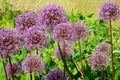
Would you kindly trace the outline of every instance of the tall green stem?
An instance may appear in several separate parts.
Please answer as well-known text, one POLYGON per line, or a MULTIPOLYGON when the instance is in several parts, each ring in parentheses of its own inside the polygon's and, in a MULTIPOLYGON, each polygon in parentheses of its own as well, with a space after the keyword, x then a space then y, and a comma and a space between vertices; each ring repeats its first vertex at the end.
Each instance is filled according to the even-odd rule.
POLYGON ((106 70, 104 70, 104 80, 106 80, 106 70))
POLYGON ((32 75, 31 66, 30 69, 30 80, 32 80, 32 75))
POLYGON ((41 80, 42 76, 42 75, 39 74, 39 76, 40 80, 41 80))
POLYGON ((81 71, 79 71, 78 67, 72 57, 71 55, 71 59, 79 75, 79 76, 83 75, 81 71))
POLYGON ((36 48, 36 53, 38 56, 38 48, 36 48))
POLYGON ((65 72, 66 74, 65 65, 64 68, 63 80, 65 80, 65 72))
POLYGON ((110 39, 111 49, 112 61, 112 80, 114 80, 114 58, 113 49, 112 36, 112 28, 111 19, 110 22, 110 39))
POLYGON ((14 80, 13 70, 11 60, 10 56, 8 57, 9 59, 10 67, 12 75, 12 80, 14 80))
POLYGON ((5 63, 3 59, 3 56, 1 56, 3 65, 6 78, 6 80, 8 80, 7 74, 5 66, 5 63))
POLYGON ((73 80, 68 67, 65 59, 63 55, 62 56, 62 52, 59 44, 58 42, 58 48, 63 62, 67 72, 70 79, 71 80, 73 80))
POLYGON ((82 60, 82 53, 81 49, 80 40, 78 40, 78 44, 80 53, 80 60, 82 71, 83 76, 82 74, 82 76, 83 80, 85 79, 84 76, 84 72, 82 60))

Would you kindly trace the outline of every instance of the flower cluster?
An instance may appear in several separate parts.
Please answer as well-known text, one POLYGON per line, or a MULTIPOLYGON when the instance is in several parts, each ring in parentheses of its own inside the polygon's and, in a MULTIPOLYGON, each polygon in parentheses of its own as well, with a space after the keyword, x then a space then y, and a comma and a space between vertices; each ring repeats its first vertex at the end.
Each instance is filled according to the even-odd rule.
POLYGON ((103 4, 100 9, 99 14, 100 19, 104 20, 105 21, 115 20, 116 18, 120 17, 120 13, 119 6, 114 3, 110 2, 107 2, 103 4))
POLYGON ((53 30, 52 34, 53 38, 56 42, 65 41, 63 40, 73 41, 74 39, 74 30, 69 24, 65 23, 61 23, 61 24, 56 25, 54 29, 53 30))
POLYGON ((48 39, 47 33, 45 33, 40 27, 32 26, 34 27, 30 27, 27 31, 27 32, 24 37, 24 42, 25 46, 28 50, 32 51, 32 50, 37 48, 38 50, 40 48, 41 49, 48 46, 49 42, 49 37, 48 39))
POLYGON ((37 73, 42 74, 43 70, 44 72, 45 65, 43 60, 37 55, 29 55, 23 60, 22 65, 22 69, 24 72, 31 73, 37 73))
POLYGON ((76 35, 76 40, 80 40, 85 41, 87 38, 89 34, 89 32, 88 28, 85 24, 78 22, 74 23, 71 25, 75 30, 75 34, 76 33, 74 36, 76 35))
POLYGON ((67 76, 66 73, 64 78, 64 72, 57 68, 54 68, 46 75, 45 80, 67 80, 67 76))
POLYGON ((92 54, 90 58, 89 59, 88 63, 90 66, 92 70, 100 70, 98 71, 106 69, 109 63, 109 55, 111 51, 111 46, 107 43, 103 42, 101 43, 100 43, 96 50, 95 54, 92 54))
POLYGON ((39 18, 40 22, 40 24, 44 25, 47 29, 53 30, 56 25, 60 23, 64 23, 68 22, 68 20, 65 12, 62 8, 62 7, 54 5, 50 5, 48 6, 43 8, 40 12, 39 18))
POLYGON ((21 72, 21 66, 18 64, 14 62, 11 63, 12 65, 12 71, 11 73, 11 68, 10 63, 6 65, 6 67, 5 67, 8 77, 11 77, 13 72, 13 76, 15 76, 19 73, 21 72))
POLYGON ((105 70, 107 67, 109 63, 109 56, 108 56, 105 54, 99 52, 98 54, 98 52, 93 54, 92 54, 90 58, 89 59, 88 63, 90 66, 92 70, 100 70, 98 71, 102 70, 105 70))
POLYGON ((27 12, 28 13, 24 13, 18 16, 15 20, 15 26, 17 30, 18 34, 21 34, 19 35, 23 37, 24 33, 25 35, 26 30, 30 28, 32 26, 37 25, 38 21, 37 15, 33 13, 27 12))
POLYGON ((0 54, 1 54, 5 57, 11 56, 13 54, 18 52, 19 50, 20 52, 21 47, 21 43, 20 39, 17 34, 14 30, 6 29, 4 29, 4 28, 0 30, 0 54))
MULTIPOLYGON (((62 52, 62 57, 63 55, 65 59, 69 58, 71 55, 73 48, 72 50, 72 46, 70 42, 66 41, 60 43, 60 48, 62 52)), ((55 50, 55 54, 54 54, 56 58, 61 59, 61 55, 58 48, 55 50)))
POLYGON ((96 52, 100 52, 104 53, 108 55, 111 53, 111 48, 110 44, 103 42, 100 44, 99 45, 97 48, 96 52))

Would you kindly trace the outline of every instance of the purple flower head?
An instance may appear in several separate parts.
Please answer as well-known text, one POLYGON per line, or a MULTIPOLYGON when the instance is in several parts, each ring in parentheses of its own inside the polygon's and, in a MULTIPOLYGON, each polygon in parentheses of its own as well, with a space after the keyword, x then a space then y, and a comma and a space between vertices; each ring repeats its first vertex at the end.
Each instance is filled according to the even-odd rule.
POLYGON ((8 77, 12 77, 12 73, 13 72, 14 77, 15 76, 19 73, 21 72, 21 66, 18 64, 14 62, 12 62, 12 71, 11 73, 11 70, 10 63, 5 66, 7 67, 5 67, 8 77))
POLYGON ((54 40, 58 42, 66 40, 71 41, 75 40, 74 39, 74 30, 69 24, 65 23, 61 23, 61 24, 56 25, 54 29, 53 30, 52 35, 54 40))
POLYGON ((89 30, 87 26, 87 25, 84 24, 79 22, 75 22, 77 23, 73 23, 72 26, 75 30, 76 40, 80 40, 79 39, 83 41, 87 41, 85 40, 87 39, 89 34, 89 30))
MULTIPOLYGON (((67 41, 62 42, 60 44, 60 48, 62 52, 62 54, 65 58, 66 59, 70 57, 73 49, 71 43, 67 41)), ((58 48, 55 50, 55 54, 54 54, 56 58, 61 59, 61 55, 58 48)))
POLYGON ((105 21, 115 20, 116 18, 120 17, 120 13, 119 6, 117 4, 110 2, 105 2, 101 7, 99 13, 100 20, 101 19, 105 21))
POLYGON ((28 50, 39 49, 43 49, 43 48, 48 46, 49 42, 49 37, 47 36, 47 32, 46 34, 40 27, 32 26, 34 27, 30 27, 27 31, 27 32, 24 37, 25 46, 28 50))
POLYGON ((32 26, 37 25, 38 21, 37 15, 33 13, 28 12, 26 13, 20 14, 15 20, 15 26, 17 30, 18 34, 20 34, 20 36, 22 36, 23 38, 23 36, 27 30, 28 29, 32 26))
POLYGON ((103 42, 100 44, 99 45, 97 48, 96 52, 99 52, 106 53, 108 56, 111 52, 111 48, 110 44, 103 42))
POLYGON ((35 73, 43 74, 41 73, 44 71, 45 65, 43 59, 42 61, 42 57, 41 59, 38 55, 29 55, 23 60, 22 65, 22 70, 27 73, 32 73, 30 72, 35 73))
POLYGON ((109 64, 109 56, 107 56, 107 55, 100 52, 98 52, 96 53, 91 55, 91 56, 88 61, 88 63, 92 70, 99 70, 97 71, 105 70, 109 64))
POLYGON ((65 79, 64 76, 64 72, 57 68, 54 68, 46 75, 45 80, 64 80, 62 79, 67 80, 67 75, 65 73, 65 79))
POLYGON ((53 30, 56 25, 60 23, 64 23, 68 22, 68 19, 65 12, 62 7, 54 5, 48 5, 48 6, 43 8, 40 12, 39 19, 41 24, 45 26, 43 27, 45 27, 50 30, 53 30))
POLYGON ((17 53, 19 51, 20 51, 21 46, 21 42, 20 39, 14 30, 6 29, 1 29, 0 32, 0 54, 1 54, 5 57, 12 56, 12 54, 17 53))

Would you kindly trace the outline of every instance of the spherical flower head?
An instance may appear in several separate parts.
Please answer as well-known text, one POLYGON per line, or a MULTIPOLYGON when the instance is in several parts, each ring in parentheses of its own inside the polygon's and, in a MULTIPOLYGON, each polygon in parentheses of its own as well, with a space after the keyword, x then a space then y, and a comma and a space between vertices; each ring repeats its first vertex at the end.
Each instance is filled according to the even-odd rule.
POLYGON ((27 13, 20 14, 15 20, 15 26, 18 32, 18 35, 19 33, 21 37, 22 36, 23 38, 23 36, 27 30, 28 29, 32 26, 37 25, 38 21, 37 15, 33 13, 29 12, 25 12, 27 13))
POLYGON ((92 70, 99 70, 97 71, 105 70, 107 67, 109 63, 109 56, 107 56, 107 55, 100 52, 98 52, 96 53, 91 55, 91 57, 89 59, 88 63, 92 70))
POLYGON ((24 43, 26 48, 31 51, 31 50, 38 49, 43 49, 43 48, 48 46, 49 42, 49 37, 47 36, 47 32, 46 34, 40 27, 32 26, 34 27, 30 27, 27 31, 27 32, 24 37, 24 43))
POLYGON ((63 40, 73 41, 74 39, 74 30, 69 24, 65 23, 61 23, 61 24, 56 25, 54 29, 53 30, 52 34, 53 38, 56 42, 65 41, 63 40))
POLYGON ((8 76, 8 77, 12 77, 12 72, 13 74, 13 76, 15 76, 21 72, 21 67, 18 63, 12 62, 12 70, 11 72, 11 68, 10 63, 6 65, 5 70, 6 68, 6 72, 8 76))
POLYGON ((67 80, 67 75, 65 73, 65 79, 64 76, 64 72, 61 70, 57 68, 54 68, 46 75, 45 80, 64 80, 62 79, 67 80))
POLYGON ((99 52, 106 53, 108 56, 111 52, 111 48, 110 44, 103 42, 102 43, 98 45, 96 52, 99 52))
POLYGON ((89 29, 88 29, 87 25, 84 24, 79 22, 75 22, 77 23, 73 23, 72 26, 75 30, 75 34, 74 37, 76 34, 76 39, 74 40, 79 40, 86 41, 88 37, 89 33, 89 29))
POLYGON ((114 3, 110 2, 105 2, 101 7, 99 13, 100 20, 101 18, 103 21, 107 21, 114 20, 119 17, 120 17, 120 10, 118 5, 114 3))
POLYGON ((28 55, 22 62, 22 70, 27 73, 37 73, 42 74, 43 70, 44 72, 45 65, 43 59, 42 61, 42 57, 41 59, 38 55, 28 55))
POLYGON ((1 54, 5 57, 12 56, 12 54, 19 52, 21 48, 21 43, 20 39, 17 34, 16 31, 8 29, 3 28, 3 29, 0 30, 0 54, 1 54))
MULTIPOLYGON (((65 59, 69 58, 71 55, 73 49, 71 43, 67 41, 62 42, 60 44, 60 48, 62 52, 62 57, 63 55, 65 59)), ((58 48, 56 49, 54 54, 56 58, 61 59, 61 55, 59 49, 58 48)))
POLYGON ((40 23, 46 27, 47 29, 52 30, 53 30, 56 25, 60 23, 64 23, 68 22, 68 17, 67 19, 66 13, 63 9, 62 7, 54 5, 49 5, 47 6, 42 9, 41 9, 40 13, 39 18, 40 23))

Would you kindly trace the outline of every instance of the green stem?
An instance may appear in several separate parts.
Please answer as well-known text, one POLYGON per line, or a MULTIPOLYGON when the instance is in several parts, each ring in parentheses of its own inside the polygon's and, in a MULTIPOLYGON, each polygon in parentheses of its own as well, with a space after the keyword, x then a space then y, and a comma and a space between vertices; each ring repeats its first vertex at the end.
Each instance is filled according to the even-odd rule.
POLYGON ((30 69, 30 80, 32 80, 32 75, 31 66, 30 69))
POLYGON ((103 75, 102 70, 100 71, 101 77, 100 75, 100 80, 103 80, 102 77, 103 79, 103 75))
POLYGON ((39 76, 40 80, 41 80, 42 76, 42 75, 39 74, 39 76))
POLYGON ((5 66, 5 63, 3 59, 3 56, 1 56, 3 65, 6 78, 6 80, 8 80, 7 74, 5 66))
POLYGON ((112 61, 112 80, 114 80, 114 58, 113 49, 112 36, 112 28, 111 19, 110 22, 110 39, 111 49, 112 61))
POLYGON ((58 44, 58 48, 60 52, 61 57, 65 67, 67 72, 70 79, 71 80, 73 80, 68 67, 65 59, 62 54, 62 53, 59 43, 58 44))
POLYGON ((32 73, 30 73, 30 80, 32 80, 32 73))
POLYGON ((38 48, 36 48, 36 53, 38 56, 38 48))
POLYGON ((65 80, 65 75, 66 71, 65 73, 66 69, 65 71, 65 65, 64 68, 63 80, 65 80))
POLYGON ((104 70, 104 80, 106 80, 106 70, 104 70))
POLYGON ((80 60, 82 71, 82 76, 83 80, 85 79, 84 76, 84 72, 82 60, 82 53, 80 44, 80 40, 78 40, 78 45, 80 53, 80 60))
POLYGON ((13 70, 11 69, 13 69, 12 66, 11 59, 9 55, 8 59, 9 58, 10 67, 12 75, 12 80, 14 80, 13 70))
POLYGON ((79 75, 81 78, 81 75, 83 75, 81 71, 79 70, 77 65, 73 59, 71 55, 71 59, 79 75))

